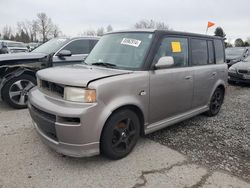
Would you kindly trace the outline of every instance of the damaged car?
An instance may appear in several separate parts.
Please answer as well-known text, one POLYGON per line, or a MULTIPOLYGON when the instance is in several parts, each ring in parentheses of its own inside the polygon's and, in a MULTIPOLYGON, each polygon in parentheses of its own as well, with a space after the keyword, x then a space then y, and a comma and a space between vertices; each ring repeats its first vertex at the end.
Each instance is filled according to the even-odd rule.
POLYGON ((243 60, 247 57, 248 57, 249 53, 249 49, 244 47, 229 47, 231 48, 226 48, 225 52, 226 54, 226 61, 228 65, 228 67, 232 66, 234 64, 243 60))
POLYGON ((11 106, 18 109, 27 107, 28 93, 30 89, 36 85, 36 73, 38 70, 54 66, 59 66, 78 63, 82 62, 87 56, 99 39, 98 37, 79 37, 77 38, 54 38, 35 49, 31 52, 27 53, 5 54, 0 55, 0 98, 11 106))
POLYGON ((250 84, 250 56, 247 57, 247 58, 242 61, 235 64, 230 67, 228 73, 228 82, 232 84, 239 83, 243 83, 250 84))

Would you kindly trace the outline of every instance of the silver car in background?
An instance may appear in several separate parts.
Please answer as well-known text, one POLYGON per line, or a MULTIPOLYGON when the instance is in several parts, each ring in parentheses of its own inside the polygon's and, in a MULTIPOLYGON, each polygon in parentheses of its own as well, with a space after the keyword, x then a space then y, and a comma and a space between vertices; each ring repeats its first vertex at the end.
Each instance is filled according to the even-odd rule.
POLYGON ((229 83, 243 83, 250 84, 250 56, 247 57, 247 58, 242 61, 235 64, 230 67, 229 70, 228 75, 229 73, 228 79, 229 83))
POLYGON ((232 66, 234 64, 243 60, 247 57, 249 56, 249 49, 246 47, 228 47, 230 48, 226 48, 225 52, 226 56, 226 62, 228 65, 228 67, 232 66))
POLYGON ((28 52, 28 48, 26 47, 24 43, 20 42, 13 41, 7 40, 0 40, 0 54, 11 53, 15 53, 28 52))
POLYGON ((60 153, 75 157, 92 156, 101 153, 112 159, 119 159, 129 154, 134 147, 140 135, 147 134, 205 112, 209 116, 214 116, 219 112, 223 102, 227 79, 227 67, 225 60, 224 42, 222 38, 204 35, 160 30, 144 30, 140 31, 125 31, 109 33, 103 36, 83 63, 78 65, 51 68, 37 72, 38 86, 29 92, 29 110, 36 130, 43 142, 60 153))

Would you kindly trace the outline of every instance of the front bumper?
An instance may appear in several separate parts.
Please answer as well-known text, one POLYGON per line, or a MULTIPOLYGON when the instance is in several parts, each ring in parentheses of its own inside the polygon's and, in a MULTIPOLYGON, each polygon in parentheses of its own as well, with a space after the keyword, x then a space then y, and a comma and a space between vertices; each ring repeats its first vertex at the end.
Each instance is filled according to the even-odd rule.
POLYGON ((228 80, 233 82, 237 82, 250 84, 250 79, 245 79, 242 74, 234 73, 230 73, 229 71, 228 76, 228 80))
POLYGON ((103 122, 105 122, 104 117, 102 112, 104 106, 100 104, 82 104, 69 102, 52 98, 40 92, 36 87, 30 91, 29 96, 29 102, 28 106, 31 117, 35 128, 42 141, 47 145, 58 152, 68 156, 79 157, 86 157, 100 154, 99 153, 99 143, 102 127, 103 122), (100 116, 96 117, 97 113, 100 116))

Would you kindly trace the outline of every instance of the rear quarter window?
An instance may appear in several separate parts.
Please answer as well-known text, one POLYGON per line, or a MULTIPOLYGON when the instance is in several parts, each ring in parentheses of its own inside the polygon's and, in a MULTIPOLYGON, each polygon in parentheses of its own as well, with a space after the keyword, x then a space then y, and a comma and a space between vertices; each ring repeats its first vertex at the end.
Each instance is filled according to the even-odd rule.
POLYGON ((224 48, 223 41, 221 40, 214 40, 215 53, 216 63, 217 64, 223 64, 225 61, 224 52, 224 48))
POLYGON ((208 54, 207 41, 202 39, 191 39, 191 53, 192 65, 207 65, 208 63, 208 54))

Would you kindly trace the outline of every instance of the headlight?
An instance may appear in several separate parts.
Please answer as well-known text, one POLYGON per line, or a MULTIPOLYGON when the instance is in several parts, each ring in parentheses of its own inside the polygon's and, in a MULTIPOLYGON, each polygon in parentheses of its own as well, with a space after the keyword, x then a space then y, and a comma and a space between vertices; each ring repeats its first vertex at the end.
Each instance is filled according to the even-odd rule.
POLYGON ((229 70, 229 72, 234 73, 236 73, 236 69, 234 67, 230 67, 229 70))
POLYGON ((74 87, 65 87, 64 90, 64 99, 70 101, 77 102, 88 103, 92 103, 96 102, 96 90, 91 89, 87 89, 74 87))

